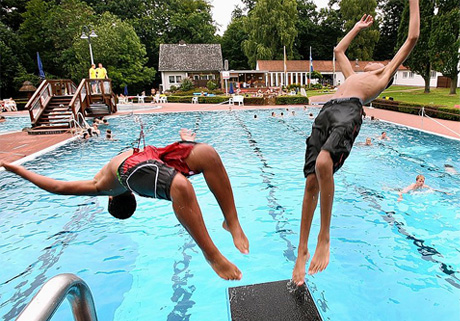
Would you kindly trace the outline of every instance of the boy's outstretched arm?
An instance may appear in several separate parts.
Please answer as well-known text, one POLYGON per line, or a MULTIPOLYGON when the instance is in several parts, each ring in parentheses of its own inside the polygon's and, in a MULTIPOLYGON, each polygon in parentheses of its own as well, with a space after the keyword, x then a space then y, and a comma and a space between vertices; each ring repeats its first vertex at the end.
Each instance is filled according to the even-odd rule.
POLYGON ((399 67, 407 58, 415 46, 418 40, 420 33, 420 21, 419 4, 419 0, 409 0, 409 4, 410 14, 409 21, 408 36, 406 40, 399 50, 390 62, 385 69, 385 74, 390 78, 392 77, 399 67))
POLYGON ((94 180, 80 181, 76 181, 70 182, 57 180, 32 172, 21 166, 8 163, 0 162, 0 166, 2 166, 7 170, 16 174, 29 181, 40 188, 45 190, 51 193, 63 195, 86 195, 91 196, 100 195, 96 187, 94 180))
POLYGON ((343 75, 347 78, 354 73, 352 67, 348 58, 345 53, 353 39, 357 36, 360 31, 367 28, 371 26, 373 22, 373 17, 369 15, 364 14, 360 21, 358 21, 355 25, 339 43, 334 49, 335 54, 337 60, 340 65, 343 75))

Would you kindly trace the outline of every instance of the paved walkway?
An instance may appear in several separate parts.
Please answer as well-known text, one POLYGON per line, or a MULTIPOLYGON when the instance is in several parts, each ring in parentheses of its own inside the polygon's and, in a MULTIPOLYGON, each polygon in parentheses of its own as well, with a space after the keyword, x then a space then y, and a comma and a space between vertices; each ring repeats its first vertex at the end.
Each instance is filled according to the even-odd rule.
MULTIPOLYGON (((0 161, 6 161, 11 162, 16 161, 71 138, 72 134, 46 135, 29 135, 24 132, 17 132, 8 134, 0 135, 0 161)), ((366 107, 365 109, 368 116, 373 116, 379 119, 434 133, 443 135, 460 140, 460 122, 425 118, 422 120, 420 116, 413 115, 390 111, 370 108, 366 107)), ((236 106, 204 104, 192 104, 168 103, 159 105, 147 104, 137 104, 120 106, 120 111, 115 115, 121 115, 131 113, 153 113, 176 112, 204 111, 227 110, 231 109, 236 110, 262 109, 285 108, 289 107, 302 108, 302 106, 289 106, 285 105, 269 106, 236 106)), ((11 115, 28 115, 28 112, 23 111, 11 113, 4 113, 6 116, 11 115)), ((320 108, 320 106, 308 106, 315 108, 320 108)))

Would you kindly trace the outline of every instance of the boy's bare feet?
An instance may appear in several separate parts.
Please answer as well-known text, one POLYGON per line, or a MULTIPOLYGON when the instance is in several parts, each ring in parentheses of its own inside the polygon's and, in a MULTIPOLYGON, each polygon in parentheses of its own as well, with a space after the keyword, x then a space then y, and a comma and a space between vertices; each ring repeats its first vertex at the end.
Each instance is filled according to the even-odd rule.
POLYGON ((320 272, 324 270, 327 266, 329 262, 330 250, 330 243, 331 242, 327 241, 318 240, 318 243, 312 260, 308 271, 309 275, 312 275, 318 272, 320 272))
POLYGON ((231 229, 230 228, 225 220, 224 221, 222 225, 224 229, 231 233, 235 246, 240 252, 244 254, 248 254, 249 252, 249 244, 248 240, 243 231, 240 225, 238 223, 238 226, 231 229))
POLYGON ((292 280, 297 286, 301 286, 305 281, 305 274, 306 274, 305 270, 306 262, 309 260, 310 256, 308 249, 307 252, 303 255, 298 255, 293 272, 292 276, 292 280))
POLYGON ((233 264, 229 261, 223 256, 221 255, 218 259, 210 260, 212 259, 207 259, 208 262, 216 273, 222 278, 226 280, 241 280, 242 276, 242 272, 233 264))

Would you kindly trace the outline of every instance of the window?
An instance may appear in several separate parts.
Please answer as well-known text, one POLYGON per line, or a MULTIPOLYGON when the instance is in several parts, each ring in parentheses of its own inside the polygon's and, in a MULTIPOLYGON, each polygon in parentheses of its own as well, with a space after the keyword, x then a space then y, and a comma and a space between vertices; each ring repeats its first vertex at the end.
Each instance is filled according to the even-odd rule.
POLYGON ((199 80, 199 76, 198 75, 194 75, 194 80, 199 80))
POLYGON ((414 72, 410 71, 412 72, 409 72, 409 78, 414 78, 414 72))
POLYGON ((403 72, 403 79, 404 79, 408 77, 408 73, 407 72, 403 72))
POLYGON ((175 83, 175 77, 173 76, 169 76, 169 83, 175 83))
POLYGON ((176 76, 176 83, 180 83, 181 81, 181 76, 176 76))
POLYGON ((436 78, 437 72, 435 71, 431 71, 430 75, 432 79, 433 78, 436 78))
POLYGON ((207 76, 205 75, 201 75, 200 78, 202 80, 207 80, 207 76))

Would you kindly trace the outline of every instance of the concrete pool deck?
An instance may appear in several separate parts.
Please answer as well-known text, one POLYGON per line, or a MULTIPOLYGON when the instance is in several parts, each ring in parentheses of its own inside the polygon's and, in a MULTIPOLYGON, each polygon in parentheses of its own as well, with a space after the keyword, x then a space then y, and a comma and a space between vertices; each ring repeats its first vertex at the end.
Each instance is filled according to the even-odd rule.
MULTIPOLYGON (((70 134, 44 135, 29 135, 25 132, 15 132, 13 133, 0 134, 0 161, 13 162, 24 162, 26 157, 33 157, 34 154, 53 147, 58 144, 62 144, 67 140, 74 137, 70 134)), ((453 121, 437 119, 432 119, 415 115, 365 107, 365 111, 368 116, 373 116, 379 120, 386 121, 424 131, 460 140, 460 121, 453 121)), ((165 104, 144 104, 120 105, 121 109, 114 115, 123 115, 133 113, 162 113, 179 112, 202 111, 228 111, 229 105, 198 104, 178 103, 169 103, 165 104)), ((303 109, 303 105, 249 106, 236 106, 230 106, 231 110, 260 110, 288 108, 291 109, 303 109)), ((21 116, 28 117, 28 111, 21 111, 19 112, 9 112, 3 113, 7 118, 8 122, 8 116, 21 116)), ((321 108, 321 106, 308 106, 308 108, 321 108)))

